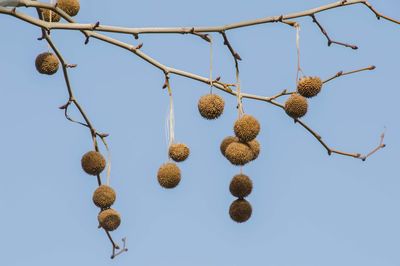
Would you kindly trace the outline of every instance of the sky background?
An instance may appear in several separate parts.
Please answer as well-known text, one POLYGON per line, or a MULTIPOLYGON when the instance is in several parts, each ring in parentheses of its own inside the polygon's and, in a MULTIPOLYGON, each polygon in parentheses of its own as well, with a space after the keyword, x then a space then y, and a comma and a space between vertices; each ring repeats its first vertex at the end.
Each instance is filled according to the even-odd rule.
MULTIPOLYGON (((375 64, 378 69, 341 78, 327 84, 320 95, 309 102, 309 111, 304 121, 321 134, 331 147, 346 151, 366 153, 376 146, 385 125, 387 147, 365 162, 336 155, 329 157, 324 149, 312 136, 286 116, 282 110, 263 102, 244 100, 245 111, 259 119, 262 129, 258 139, 262 145, 261 155, 256 161, 244 167, 244 172, 252 178, 255 190, 248 198, 253 207, 253 215, 247 223, 237 225, 228 215, 229 204, 234 200, 228 189, 232 176, 240 172, 219 153, 220 140, 233 133, 232 126, 237 116, 235 97, 218 92, 227 101, 224 115, 216 121, 205 121, 198 113, 196 101, 210 90, 207 85, 177 76, 170 77, 175 98, 176 140, 188 144, 191 150, 191 157, 180 166, 183 180, 175 190, 164 190, 157 184, 156 173, 160 165, 166 161, 165 121, 168 105, 167 92, 161 89, 164 80, 161 72, 128 52, 93 39, 86 47, 82 35, 76 32, 53 32, 52 37, 68 62, 78 64, 78 68, 70 70, 70 77, 77 97, 99 131, 111 133, 108 139, 112 154, 112 184, 118 195, 114 208, 122 214, 122 225, 113 235, 116 240, 127 237, 129 252, 110 261, 111 246, 105 234, 97 228, 97 210, 91 199, 97 180, 81 171, 80 157, 92 147, 89 133, 85 128, 67 121, 58 107, 68 100, 61 71, 50 77, 38 74, 33 66, 36 55, 47 50, 46 43, 35 40, 41 35, 39 29, 10 17, 0 16, 1 131, 1 171, 0 200, 1 210, 0 265, 14 266, 37 265, 44 266, 59 265, 224 266, 248 265, 257 266, 400 266, 400 181, 399 177, 400 129, 398 110, 400 93, 398 89, 400 26, 376 18, 366 7, 359 5, 329 11, 317 16, 334 39, 359 45, 358 51, 338 46, 327 47, 325 38, 309 18, 297 19, 301 26, 302 67, 306 75, 328 78, 340 70, 347 71, 375 64)), ((77 18, 78 22, 131 26, 199 26, 216 25, 309 9, 332 1, 211 1, 121 1, 111 5, 104 1, 84 0, 77 18)), ((295 29, 276 23, 227 32, 232 44, 242 57, 241 68, 242 91, 270 97, 285 88, 294 89, 296 69, 295 29)), ((147 35, 139 38, 144 44, 143 51, 167 65, 208 76, 209 66, 209 45, 201 39, 190 35, 147 35)), ((218 34, 214 34, 214 76, 221 76, 226 82, 234 82, 234 67, 231 56, 218 34)), ((400 19, 400 1, 370 1, 377 9, 387 15, 400 19)), ((119 36, 121 40, 138 44, 131 36, 119 36)))

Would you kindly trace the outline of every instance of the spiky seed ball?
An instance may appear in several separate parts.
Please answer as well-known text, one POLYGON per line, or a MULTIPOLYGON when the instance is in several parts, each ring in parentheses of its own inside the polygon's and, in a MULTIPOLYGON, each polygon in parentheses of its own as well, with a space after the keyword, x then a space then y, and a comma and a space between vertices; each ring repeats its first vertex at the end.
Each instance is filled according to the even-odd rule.
POLYGON ((112 231, 116 230, 119 226, 121 222, 121 218, 119 213, 113 209, 105 209, 107 210, 103 210, 98 216, 99 225, 107 231, 112 231))
POLYGON ((220 145, 220 150, 224 157, 225 155, 225 153, 227 148, 231 143, 235 142, 239 142, 239 139, 237 137, 231 136, 227 136, 229 137, 224 138, 220 145))
POLYGON ((246 164, 252 160, 254 156, 254 155, 249 146, 246 144, 239 142, 234 142, 230 144, 229 144, 227 148, 226 147, 225 155, 228 160, 234 165, 239 165, 241 166, 246 164))
POLYGON ((255 139, 247 143, 247 144, 250 148, 253 153, 253 157, 252 160, 253 160, 257 159, 260 153, 260 148, 261 150, 260 143, 255 139))
POLYGON ((110 187, 105 185, 100 185, 95 191, 92 198, 95 205, 100 208, 104 209, 108 208, 112 206, 116 199, 116 194, 114 190, 110 187))
POLYGON ((72 16, 76 16, 78 13, 80 9, 80 4, 79 0, 58 0, 57 2, 57 6, 69 15, 72 16))
POLYGON ((181 173, 179 167, 174 163, 164 163, 159 169, 157 175, 158 181, 161 186, 168 189, 175 188, 179 183, 181 179, 181 173))
POLYGON ((252 207, 250 203, 246 200, 244 199, 240 199, 233 201, 230 207, 229 212, 231 219, 239 223, 242 223, 246 221, 251 217, 252 211, 252 207))
POLYGON ((94 151, 90 151, 83 155, 83 156, 81 160, 81 164, 83 169, 87 174, 96 176, 97 175, 101 173, 104 169, 106 165, 106 161, 104 157, 102 156, 100 152, 94 151))
POLYGON ((218 118, 223 112, 225 103, 222 97, 218 95, 214 94, 209 94, 202 96, 199 100, 198 105, 198 109, 202 117, 210 120, 218 118))
POLYGON ((298 118, 302 117, 307 113, 308 107, 307 99, 299 94, 296 93, 291 95, 285 103, 285 110, 288 115, 293 118, 298 118))
POLYGON ((234 130, 235 134, 239 139, 242 142, 248 142, 256 138, 260 131, 260 125, 257 119, 250 115, 244 115, 236 121, 234 125, 234 130))
POLYGON ((35 65, 38 72, 42 74, 51 75, 55 74, 57 71, 59 67, 59 62, 57 57, 53 54, 49 52, 45 52, 38 55, 35 61, 35 65))
POLYGON ((45 21, 50 22, 50 16, 51 18, 51 22, 59 22, 61 18, 57 13, 48 9, 41 9, 42 14, 44 22, 45 21))
POLYGON ((323 84, 322 80, 318 77, 304 77, 299 81, 297 86, 297 90, 299 94, 305 97, 310 98, 315 96, 321 91, 323 84))
POLYGON ((187 159, 190 153, 190 150, 186 144, 180 143, 176 143, 178 144, 172 144, 169 148, 169 154, 170 158, 177 162, 181 162, 187 159))
POLYGON ((230 186, 229 188, 232 195, 239 198, 242 198, 246 197, 252 192, 253 186, 251 179, 246 175, 242 174, 237 174, 239 175, 235 175, 231 181, 230 186))

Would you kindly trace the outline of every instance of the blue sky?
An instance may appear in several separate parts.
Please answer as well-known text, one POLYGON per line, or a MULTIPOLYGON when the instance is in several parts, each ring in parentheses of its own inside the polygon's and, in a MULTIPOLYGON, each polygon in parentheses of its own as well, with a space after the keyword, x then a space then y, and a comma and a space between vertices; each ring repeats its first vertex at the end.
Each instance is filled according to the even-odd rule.
MULTIPOLYGON (((122 214, 122 225, 113 235, 117 241, 127 236, 129 252, 113 260, 109 259, 111 247, 104 233, 97 229, 97 209, 90 200, 97 181, 80 170, 81 155, 92 148, 88 130, 66 121, 58 107, 66 102, 67 96, 61 71, 51 77, 39 75, 33 66, 36 55, 46 50, 46 44, 36 40, 40 33, 39 29, 10 17, 0 16, 1 58, 0 64, 2 100, 1 106, 2 182, 0 186, 0 203, 2 207, 0 250, 0 265, 14 266, 31 265, 125 265, 162 266, 198 265, 345 266, 400 266, 400 204, 398 162, 400 150, 398 112, 398 74, 400 26, 379 20, 363 6, 352 6, 319 14, 318 18, 334 39, 359 45, 358 51, 338 46, 327 47, 326 40, 309 18, 300 18, 302 67, 306 75, 328 77, 340 70, 350 70, 374 64, 378 69, 338 79, 327 84, 321 94, 310 102, 309 112, 304 120, 323 136, 324 140, 334 148, 351 152, 367 152, 379 143, 379 135, 387 127, 386 148, 365 162, 335 155, 330 157, 319 143, 278 109, 265 103, 244 100, 245 111, 259 119, 262 129, 258 138, 263 147, 259 159, 243 168, 252 179, 255 187, 248 199, 253 205, 253 216, 246 224, 236 224, 229 218, 228 209, 233 199, 228 188, 230 180, 239 170, 224 159, 218 149, 223 137, 232 134, 232 127, 237 115, 234 97, 218 92, 226 101, 225 113, 218 121, 205 121, 197 112, 197 100, 210 89, 205 84, 175 76, 171 78, 175 104, 176 140, 187 143, 191 149, 191 157, 181 165, 182 181, 176 189, 166 191, 159 187, 156 178, 157 168, 166 161, 165 120, 168 104, 167 92, 162 90, 163 74, 140 59, 117 48, 93 39, 86 47, 82 36, 75 32, 53 32, 52 37, 69 62, 79 66, 69 72, 76 95, 99 131, 108 132, 113 161, 111 183, 118 194, 115 208, 122 214)), ((332 1, 255 1, 239 2, 206 0, 201 2, 165 1, 121 1, 111 6, 102 1, 87 0, 81 3, 80 22, 130 26, 199 26, 216 25, 308 9, 332 1)), ((243 59, 241 65, 242 91, 267 96, 295 86, 296 64, 295 31, 286 25, 270 24, 228 32, 230 40, 243 59)), ((209 45, 201 39, 187 35, 145 35, 139 40, 144 43, 143 51, 167 65, 208 76, 209 62, 209 45)), ((234 69, 231 57, 219 35, 214 35, 214 75, 234 82, 234 69)), ((400 18, 400 3, 394 0, 370 1, 376 8, 387 15, 400 18)), ((137 44, 131 36, 120 36, 121 40, 137 44)))

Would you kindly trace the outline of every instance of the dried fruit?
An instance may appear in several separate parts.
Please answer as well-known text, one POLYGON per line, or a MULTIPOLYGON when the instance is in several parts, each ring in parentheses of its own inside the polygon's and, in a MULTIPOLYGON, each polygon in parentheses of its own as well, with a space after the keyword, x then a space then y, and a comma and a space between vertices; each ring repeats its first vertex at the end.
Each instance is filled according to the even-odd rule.
POLYGON ((226 148, 225 155, 226 157, 232 164, 241 166, 246 164, 252 160, 254 156, 253 152, 252 151, 248 145, 240 142, 233 142, 226 148))
POLYGON ((301 95, 305 97, 310 98, 315 96, 321 91, 323 84, 322 80, 318 77, 304 77, 298 82, 297 87, 297 92, 301 95))
POLYGON ((221 143, 220 146, 220 150, 223 155, 224 157, 225 155, 226 149, 228 146, 230 144, 234 142, 239 142, 239 139, 237 137, 231 136, 229 136, 225 138, 224 139, 221 143))
POLYGON ((169 148, 169 154, 170 158, 177 162, 181 162, 187 159, 190 153, 190 150, 187 145, 182 143, 177 143, 179 144, 172 144, 169 148))
POLYGON ((247 144, 250 148, 253 153, 253 157, 252 160, 253 160, 257 159, 260 153, 260 148, 261 150, 260 143, 255 139, 247 143, 247 144))
POLYGON ((53 54, 49 52, 45 52, 38 55, 35 61, 35 65, 38 72, 42 74, 51 75, 55 74, 57 71, 59 67, 59 61, 57 57, 53 54))
POLYGON ((257 119, 250 115, 244 115, 236 121, 234 125, 234 130, 235 134, 239 139, 242 142, 248 142, 256 138, 260 131, 260 125, 257 119))
POLYGON ((218 95, 214 94, 209 94, 202 96, 199 100, 198 105, 198 109, 202 117, 203 117, 210 120, 218 118, 223 112, 225 103, 222 97, 218 95))
POLYGON ((158 171, 157 176, 159 184, 163 187, 168 189, 175 188, 179 183, 181 179, 181 173, 179 167, 174 163, 166 163, 161 166, 158 171))
POLYGON ((285 110, 288 115, 294 119, 303 117, 307 112, 308 108, 308 104, 306 98, 296 93, 293 93, 288 99, 285 103, 285 110))
POLYGON ((43 19, 45 21, 50 22, 59 22, 61 18, 57 13, 51 10, 47 9, 40 9, 42 13, 43 19), (50 20, 51 17, 51 21, 50 20))
POLYGON ((119 213, 113 209, 108 209, 101 211, 99 215, 98 216, 99 225, 107 231, 112 231, 116 230, 119 226, 121 222, 121 218, 119 213))
POLYGON ((83 155, 83 156, 81 160, 81 164, 83 169, 87 174, 96 176, 97 175, 101 173, 104 169, 106 165, 106 161, 104 157, 102 156, 100 152, 94 151, 90 151, 83 155))
POLYGON ((230 186, 229 188, 232 195, 239 198, 243 198, 248 196, 252 191, 253 185, 251 180, 247 175, 241 174, 237 174, 239 175, 235 175, 231 181, 230 186))
POLYGON ((57 7, 61 9, 70 16, 72 16, 72 17, 77 15, 80 9, 80 4, 79 0, 58 0, 57 3, 57 7))
POLYGON ((235 221, 239 223, 242 223, 246 221, 250 218, 252 213, 252 209, 251 205, 247 200, 243 199, 239 199, 232 202, 232 203, 229 210, 230 217, 235 221))
POLYGON ((116 198, 116 194, 114 190, 110 187, 105 185, 100 185, 95 191, 92 198, 95 205, 100 208, 105 209, 111 207, 115 201, 116 198))

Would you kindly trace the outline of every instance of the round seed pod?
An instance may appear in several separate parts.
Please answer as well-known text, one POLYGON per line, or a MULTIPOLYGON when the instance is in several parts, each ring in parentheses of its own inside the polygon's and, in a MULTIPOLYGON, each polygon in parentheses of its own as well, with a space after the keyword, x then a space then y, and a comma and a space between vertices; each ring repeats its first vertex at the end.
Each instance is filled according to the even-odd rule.
POLYGON ((169 148, 169 157, 175 161, 177 162, 181 162, 187 159, 190 153, 190 150, 187 145, 182 143, 177 143, 179 144, 172 144, 169 148))
POLYGON ((57 13, 48 9, 40 9, 42 13, 43 19, 45 21, 50 22, 50 18, 51 18, 51 22, 59 22, 61 18, 57 13))
POLYGON ((241 166, 246 164, 252 160, 254 156, 253 152, 252 151, 248 145, 240 142, 233 142, 226 148, 225 155, 228 160, 234 165, 239 165, 241 166))
POLYGON ((260 143, 255 139, 247 143, 247 144, 250 148, 253 153, 253 157, 252 160, 253 160, 257 159, 260 153, 260 148, 261 150, 260 143))
POLYGON ((58 0, 57 3, 57 7, 61 9, 65 12, 70 16, 72 16, 72 17, 77 15, 80 9, 80 4, 79 0, 58 0))
POLYGON ((217 118, 223 113, 225 104, 223 99, 221 96, 214 94, 208 94, 201 97, 198 102, 198 109, 202 117, 209 120, 215 119, 217 118))
POLYGON ((242 174, 237 174, 239 175, 235 175, 231 181, 230 186, 229 188, 232 195, 239 198, 242 198, 246 197, 252 192, 253 186, 251 179, 246 175, 242 174))
POLYGON ((221 143, 220 146, 220 150, 223 156, 225 156, 226 149, 228 146, 229 145, 234 142, 239 142, 239 139, 237 137, 231 136, 229 136, 225 138, 224 139, 221 143))
POLYGON ((107 231, 112 231, 116 230, 119 226, 121 222, 121 218, 119 213, 113 209, 108 209, 101 211, 99 215, 98 216, 99 225, 107 231))
POLYGON ((95 191, 92 198, 95 205, 100 208, 104 209, 108 208, 112 206, 116 199, 116 194, 114 190, 110 187, 105 185, 100 185, 95 191))
POLYGON ((57 71, 59 67, 59 63, 58 59, 54 54, 47 52, 38 55, 35 61, 35 65, 38 72, 42 74, 51 75, 55 74, 57 71))
POLYGON ((310 98, 315 96, 321 91, 323 84, 322 80, 318 77, 304 77, 298 82, 297 87, 297 92, 301 95, 305 97, 310 98))
POLYGON ((97 175, 101 173, 104 169, 106 165, 106 161, 104 157, 99 152, 95 151, 90 151, 83 155, 83 156, 81 160, 81 164, 83 169, 87 174, 96 176, 97 175))
POLYGON ((163 187, 168 189, 175 188, 179 183, 181 179, 181 172, 178 166, 174 163, 166 163, 161 166, 158 171, 157 176, 159 184, 163 187))
POLYGON ((260 131, 260 125, 257 119, 250 115, 244 115, 236 121, 234 125, 234 130, 235 134, 239 139, 242 142, 248 142, 256 138, 260 131))
POLYGON ((307 113, 308 107, 307 99, 304 97, 296 93, 291 95, 285 103, 285 110, 288 115, 294 119, 302 117, 307 113))
POLYGON ((252 213, 252 209, 251 205, 247 200, 243 199, 240 199, 233 201, 230 207, 229 212, 231 219, 239 223, 242 223, 246 221, 250 218, 252 213))

